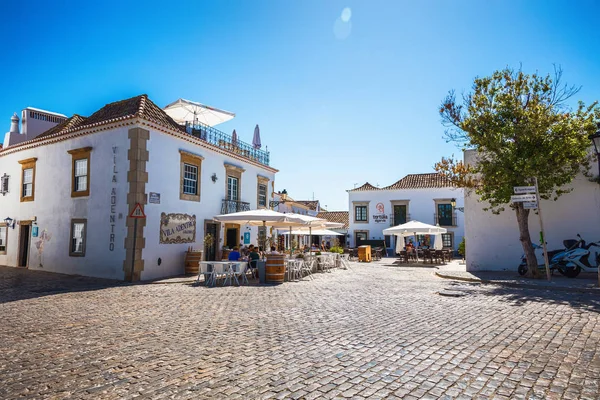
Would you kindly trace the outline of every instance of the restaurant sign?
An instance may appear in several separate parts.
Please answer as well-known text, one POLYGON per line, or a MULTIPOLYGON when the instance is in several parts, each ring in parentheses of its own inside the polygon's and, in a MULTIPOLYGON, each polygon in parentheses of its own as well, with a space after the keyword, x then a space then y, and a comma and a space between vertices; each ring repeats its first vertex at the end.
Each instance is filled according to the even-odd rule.
POLYGON ((388 220, 388 216, 385 214, 376 214, 372 215, 373 222, 378 223, 386 223, 388 220))
POLYGON ((194 215, 175 213, 168 214, 164 213, 161 213, 160 235, 160 244, 171 244, 194 243, 196 239, 196 216, 194 215))

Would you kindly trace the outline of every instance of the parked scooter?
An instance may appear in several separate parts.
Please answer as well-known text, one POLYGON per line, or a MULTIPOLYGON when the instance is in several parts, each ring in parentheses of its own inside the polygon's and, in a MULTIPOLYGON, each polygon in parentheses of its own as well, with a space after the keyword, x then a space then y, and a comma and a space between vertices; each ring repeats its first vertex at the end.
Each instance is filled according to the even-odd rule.
MULTIPOLYGON (((569 250, 575 248, 578 242, 577 240, 572 239, 568 239, 563 241, 565 248, 548 251, 549 268, 552 274, 556 270, 562 273, 558 268, 558 264, 554 264, 550 261, 559 253, 564 253, 569 250)), ((524 276, 528 271, 526 256, 524 253, 521 258, 521 262, 518 267, 518 271, 519 275, 524 276)), ((542 254, 536 254, 536 260, 544 260, 543 250, 543 246, 533 243, 532 243, 535 252, 539 252, 542 254)), ((541 263, 543 264, 538 264, 538 270, 545 271, 545 263, 541 263)))
POLYGON ((586 245, 586 243, 579 234, 577 236, 579 239, 575 248, 555 255, 552 259, 552 264, 556 265, 556 268, 565 276, 573 278, 577 276, 582 270, 586 272, 593 272, 597 273, 600 262, 600 242, 592 242, 586 245), (596 247, 599 249, 593 249, 593 259, 590 261, 590 255, 592 255, 591 247, 596 247))

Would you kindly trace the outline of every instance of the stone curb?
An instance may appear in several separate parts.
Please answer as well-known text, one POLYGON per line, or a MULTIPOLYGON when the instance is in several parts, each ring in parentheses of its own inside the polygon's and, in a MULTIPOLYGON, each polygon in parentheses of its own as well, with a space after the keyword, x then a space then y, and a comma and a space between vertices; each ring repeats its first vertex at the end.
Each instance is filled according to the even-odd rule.
POLYGON ((461 281, 482 284, 490 284, 509 287, 534 289, 543 290, 551 290, 567 292, 589 293, 600 294, 600 289, 594 288, 577 288, 565 286, 543 286, 531 284, 497 281, 474 278, 460 277, 442 273, 436 271, 434 273, 437 277, 450 280, 461 281))

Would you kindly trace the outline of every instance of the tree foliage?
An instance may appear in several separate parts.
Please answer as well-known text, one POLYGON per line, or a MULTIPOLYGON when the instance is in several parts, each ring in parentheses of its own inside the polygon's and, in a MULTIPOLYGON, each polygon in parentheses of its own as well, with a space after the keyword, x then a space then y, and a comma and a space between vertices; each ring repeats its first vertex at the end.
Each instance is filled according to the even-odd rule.
MULTIPOLYGON (((580 101, 573 110, 567 104, 567 100, 579 92, 579 88, 561 84, 562 70, 556 67, 553 75, 526 74, 521 70, 506 69, 494 72, 490 77, 475 78, 472 91, 462 97, 462 101, 457 100, 455 92, 451 91, 443 101, 439 111, 446 129, 446 140, 454 142, 464 149, 476 149, 478 162, 469 166, 452 157, 443 159, 436 164, 436 170, 450 178, 457 186, 472 190, 490 205, 489 210, 495 213, 501 213, 509 203, 514 187, 530 184, 532 177, 537 177, 540 197, 555 200, 561 195, 572 190, 566 186, 581 172, 589 176, 591 158, 589 137, 596 129, 596 123, 600 118, 600 111, 596 102, 587 107, 580 101)), ((522 202, 510 206, 516 211, 523 245, 531 270, 535 259, 528 230, 529 210, 522 207, 522 202)))

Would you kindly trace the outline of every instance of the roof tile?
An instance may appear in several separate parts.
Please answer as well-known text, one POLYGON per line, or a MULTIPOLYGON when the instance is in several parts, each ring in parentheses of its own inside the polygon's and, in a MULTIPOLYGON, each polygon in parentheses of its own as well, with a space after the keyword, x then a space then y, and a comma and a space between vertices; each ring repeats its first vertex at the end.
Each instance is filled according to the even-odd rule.
POLYGON ((440 173, 425 173, 421 174, 410 174, 401 179, 393 184, 383 188, 383 190, 406 189, 438 188, 447 187, 455 187, 449 179, 440 173))
POLYGON ((349 211, 326 211, 317 213, 317 217, 325 219, 330 222, 340 223, 344 224, 343 229, 349 229, 349 211))

